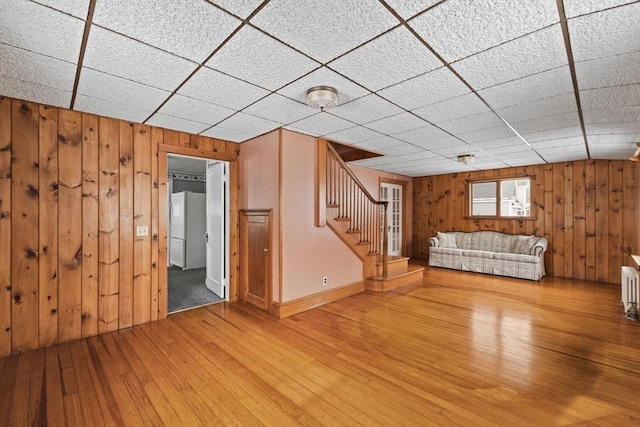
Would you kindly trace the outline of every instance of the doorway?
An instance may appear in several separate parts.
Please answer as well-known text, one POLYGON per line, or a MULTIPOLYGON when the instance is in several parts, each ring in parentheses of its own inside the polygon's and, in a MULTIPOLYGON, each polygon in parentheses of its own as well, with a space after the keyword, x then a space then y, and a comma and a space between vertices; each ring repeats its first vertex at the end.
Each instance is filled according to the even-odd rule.
POLYGON ((188 156, 173 154, 168 154, 167 159, 168 178, 167 183, 167 313, 173 313, 215 303, 228 299, 225 282, 228 270, 227 256, 229 247, 228 230, 228 185, 226 178, 229 163, 188 156), (209 170, 214 170, 217 174, 212 174, 209 170), (213 286, 213 277, 217 286, 213 286))
POLYGON ((380 186, 380 200, 389 202, 387 211, 388 217, 387 237, 388 245, 388 254, 392 256, 402 256, 403 249, 403 186, 398 184, 386 182, 382 182, 380 186))

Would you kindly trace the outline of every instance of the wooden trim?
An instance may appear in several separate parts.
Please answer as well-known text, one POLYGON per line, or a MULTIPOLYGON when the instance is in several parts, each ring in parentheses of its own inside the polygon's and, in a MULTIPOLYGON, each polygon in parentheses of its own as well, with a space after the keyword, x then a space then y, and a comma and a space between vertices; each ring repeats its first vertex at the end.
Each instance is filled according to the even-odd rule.
MULTIPOLYGON (((230 302, 237 301, 239 293, 238 277, 240 269, 238 249, 239 242, 238 181, 238 175, 237 154, 230 155, 224 152, 216 151, 209 151, 159 143, 158 148, 158 184, 159 188, 158 201, 158 244, 159 248, 158 259, 158 318, 162 319, 167 317, 167 294, 168 290, 167 275, 167 257, 168 237, 166 233, 167 221, 167 212, 163 207, 167 206, 168 200, 167 193, 168 189, 167 180, 167 159, 169 154, 185 155, 192 157, 224 161, 229 162, 229 197, 230 201, 229 212, 229 283, 228 296, 230 302)), ((218 146, 224 150, 228 148, 222 140, 213 140, 214 148, 218 142, 218 146)), ((165 134, 163 140, 172 139, 165 134)))
POLYGON ((364 291, 365 287, 364 281, 358 281, 341 287, 332 289, 284 303, 273 303, 272 314, 281 319, 315 308, 364 291))
POLYGON ((202 149, 197 149, 166 144, 158 144, 158 148, 159 152, 203 158, 232 162, 237 160, 237 154, 229 154, 225 152, 215 151, 206 151, 202 149))
POLYGON ((408 233, 408 229, 407 225, 408 221, 407 202, 408 198, 407 191, 408 181, 389 178, 383 177, 379 177, 379 193, 378 197, 380 200, 381 192, 381 187, 382 183, 385 183, 402 186, 402 251, 401 255, 405 257, 408 253, 408 246, 409 242, 408 233))
POLYGON ((315 209, 315 223, 316 227, 322 227, 326 226, 326 208, 327 204, 326 197, 327 167, 327 141, 322 138, 317 138, 316 147, 316 160, 315 165, 316 171, 315 175, 316 179, 314 187, 315 195, 314 199, 316 204, 315 209))
POLYGON ((12 295, 11 291, 12 255, 12 184, 11 179, 12 173, 12 116, 11 99, 0 97, 0 194, 3 194, 0 198, 0 358, 11 354, 12 342, 12 295))
POLYGON ((277 213, 278 228, 278 302, 282 302, 283 298, 283 231, 282 212, 283 176, 282 177, 283 165, 283 129, 279 128, 278 145, 278 171, 279 175, 278 188, 278 215, 277 213))

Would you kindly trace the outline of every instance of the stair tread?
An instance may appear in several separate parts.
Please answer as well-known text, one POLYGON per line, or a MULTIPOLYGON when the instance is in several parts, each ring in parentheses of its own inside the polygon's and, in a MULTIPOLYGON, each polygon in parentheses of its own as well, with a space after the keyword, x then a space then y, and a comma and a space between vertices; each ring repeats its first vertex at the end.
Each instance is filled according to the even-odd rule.
POLYGON ((347 222, 351 220, 352 219, 348 218, 339 217, 334 219, 336 220, 334 221, 343 222, 347 222))
POLYGON ((348 230, 347 233, 348 234, 357 234, 361 233, 361 231, 356 229, 352 230, 348 230))
MULTIPOLYGON (((411 259, 409 257, 397 256, 388 256, 388 263, 393 263, 402 262, 406 260, 407 262, 411 259)), ((376 263, 377 266, 381 266, 383 264, 382 255, 379 255, 377 260, 376 263)))
POLYGON ((371 243, 368 241, 360 241, 355 244, 359 245, 368 245, 371 243))
POLYGON ((408 266, 407 271, 391 272, 386 277, 382 275, 374 276, 367 278, 367 280, 382 281, 397 278, 424 271, 425 268, 420 266, 408 266))

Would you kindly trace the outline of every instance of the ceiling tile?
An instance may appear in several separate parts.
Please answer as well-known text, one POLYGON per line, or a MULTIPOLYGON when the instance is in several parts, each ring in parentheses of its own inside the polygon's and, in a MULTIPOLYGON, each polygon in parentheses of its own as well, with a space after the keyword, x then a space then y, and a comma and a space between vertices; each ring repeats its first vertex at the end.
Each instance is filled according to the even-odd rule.
POLYGON ((575 61, 581 61, 603 57, 640 50, 640 44, 638 34, 638 28, 640 24, 640 1, 633 4, 568 20, 569 33, 571 41, 573 56, 575 61))
POLYGON ((89 6, 90 0, 35 0, 35 2, 41 4, 46 5, 59 11, 69 14, 73 16, 81 19, 86 20, 89 6))
POLYGON ((369 91, 339 75, 326 67, 322 67, 293 82, 285 87, 277 91, 280 94, 306 104, 307 89, 318 86, 330 86, 336 88, 338 92, 338 104, 343 104, 371 93, 369 91))
POLYGON ((417 128, 423 127, 428 123, 411 113, 406 112, 367 123, 366 127, 386 135, 391 135, 417 128))
POLYGON ((634 154, 635 150, 635 145, 633 148, 627 149, 616 148, 606 147, 598 147, 590 148, 590 155, 592 159, 599 159, 622 160, 627 160, 634 154))
POLYGON ((640 122, 618 122, 616 123, 591 123, 585 124, 587 135, 610 134, 636 134, 635 140, 640 140, 640 122))
POLYGON ((10 97, 59 107, 68 108, 70 104, 72 92, 35 83, 22 80, 15 79, 9 76, 0 74, 0 96, 10 97))
POLYGON ((86 67, 159 88, 172 91, 196 68, 196 64, 131 39, 93 25, 88 41, 83 64, 86 67))
POLYGON ((450 62, 463 58, 509 41, 521 36, 548 26, 559 21, 557 9, 555 0, 542 0, 534 2, 527 2, 526 7, 514 6, 513 0, 449 0, 438 5, 427 12, 408 22, 443 58, 450 62))
POLYGON ((515 136, 514 132, 506 125, 503 124, 493 128, 489 128, 485 129, 462 133, 455 135, 459 138, 469 143, 473 144, 482 142, 487 141, 497 140, 505 138, 511 138, 515 136))
POLYGON ((210 137, 238 143, 246 141, 252 138, 252 134, 238 129, 230 129, 224 128, 217 126, 206 131, 201 134, 208 137, 210 137))
POLYGON ((238 16, 245 19, 247 17, 264 1, 260 0, 209 0, 211 3, 215 3, 229 12, 238 16))
POLYGON ((401 113, 402 109, 374 94, 372 94, 347 103, 340 105, 330 111, 330 113, 337 116, 358 124, 362 124, 401 113))
POLYGON ((532 148, 524 143, 522 140, 519 139, 512 144, 504 146, 497 147, 485 148, 483 151, 490 155, 495 156, 500 158, 503 155, 518 153, 526 152, 530 152, 532 148))
POLYGON ((5 76, 12 79, 16 77, 26 82, 70 92, 73 90, 76 70, 76 65, 71 63, 0 43, 0 76, 5 76))
POLYGON ((632 84, 630 85, 609 87, 584 90, 580 91, 581 104, 583 109, 596 109, 640 105, 640 84, 632 84))
POLYGON ((288 125, 287 128, 302 132, 314 136, 318 136, 327 135, 348 128, 353 127, 353 123, 347 121, 327 113, 319 113, 288 125))
POLYGON ((477 90, 489 87, 562 66, 568 63, 564 42, 560 25, 555 25, 490 49, 457 62, 452 65, 469 84, 477 90))
POLYGON ((268 95, 269 91, 206 67, 201 67, 178 91, 180 94, 228 108, 238 110, 243 108, 268 95))
POLYGON ((90 97, 82 94, 78 94, 75 101, 74 110, 86 112, 108 117, 140 123, 144 122, 147 118, 154 110, 153 108, 149 109, 145 109, 123 102, 115 102, 111 100, 90 97))
POLYGON ((514 123, 510 123, 517 132, 523 135, 546 130, 565 128, 571 126, 580 126, 580 120, 577 111, 569 112, 568 113, 558 114, 551 116, 535 118, 514 123))
POLYGON ((563 138, 537 142, 530 144, 535 150, 544 149, 558 148, 567 147, 585 144, 583 136, 577 136, 575 137, 563 138))
POLYGON ((172 116, 167 116, 156 112, 146 123, 146 124, 188 133, 197 134, 207 129, 210 125, 201 123, 172 116))
POLYGON ((525 140, 532 144, 543 141, 554 140, 559 140, 572 137, 578 137, 582 136, 582 130, 580 126, 569 126, 567 127, 557 128, 553 129, 541 130, 540 131, 527 133, 522 135, 525 140))
POLYGON ((479 149, 489 152, 493 149, 499 149, 503 147, 526 145, 522 139, 518 137, 511 133, 511 136, 504 137, 498 138, 494 138, 488 139, 484 141, 474 142, 471 145, 479 149))
POLYGON ((228 129, 241 129, 243 133, 250 133, 252 138, 281 127, 279 123, 240 112, 226 119, 217 126, 228 129))
POLYGON ((402 0, 387 0, 387 4, 393 8, 402 18, 407 19, 414 16, 419 13, 443 1, 444 0, 414 0, 410 1, 402 0))
POLYGON ((175 94, 162 107, 158 112, 161 114, 212 125, 220 122, 235 113, 235 111, 191 98, 175 94))
POLYGON ((496 110, 497 114, 511 124, 536 118, 551 116, 572 112, 577 112, 577 106, 574 92, 528 102, 496 110))
POLYGON ((398 133, 393 137, 406 142, 422 145, 428 141, 438 140, 449 137, 451 136, 437 127, 427 124, 427 125, 414 129, 398 133))
POLYGON ((495 86, 479 91, 479 93, 489 104, 492 108, 497 109, 529 102, 568 93, 573 93, 573 86, 568 65, 558 68, 529 76, 495 86))
POLYGON ((414 153, 420 153, 424 151, 421 147, 417 147, 413 145, 397 140, 390 138, 392 137, 383 136, 379 138, 376 138, 357 144, 359 146, 369 150, 373 150, 386 155, 392 155, 396 156, 401 155, 406 155, 414 153))
POLYGON ((640 141, 640 136, 633 133, 611 134, 591 134, 587 129, 589 144, 594 146, 603 145, 620 145, 635 144, 639 139, 640 141))
POLYGON ((305 104, 291 100, 291 99, 274 93, 261 100, 245 109, 244 112, 283 124, 288 124, 310 116, 316 114, 317 110, 311 108, 305 104))
POLYGON ((609 123, 622 123, 631 122, 640 123, 640 105, 636 106, 592 109, 583 110, 583 116, 586 124, 609 123))
POLYGON ((447 68, 443 67, 390 87, 379 92, 380 95, 402 107, 411 110, 424 106, 436 103, 470 92, 470 90, 452 73, 447 68))
POLYGON ((635 2, 636 0, 563 0, 565 12, 565 14, 569 19, 580 15, 583 15, 617 6, 635 2))
POLYGON ((316 68, 319 64, 272 38, 249 26, 245 26, 208 61, 206 65, 212 68, 270 90, 276 90, 284 85, 316 68))
POLYGON ((187 59, 201 64, 242 22, 204 0, 182 0, 178 2, 159 0, 110 0, 112 1, 97 1, 93 19, 93 23, 187 59))
POLYGON ((326 135, 326 138, 331 140, 348 143, 349 144, 354 144, 358 143, 383 136, 379 133, 361 126, 356 126, 351 128, 343 130, 326 135))
POLYGON ((444 65, 404 27, 399 27, 330 63, 331 68, 368 88, 369 90, 376 91, 440 67, 444 65))
POLYGON ((486 105, 474 93, 470 93, 441 102, 416 109, 412 112, 430 122, 436 124, 456 119, 490 111, 486 105))
POLYGON ((31 2, 22 0, 4 4, 0 16, 0 43, 6 44, 76 64, 78 60, 84 29, 84 21, 41 5, 31 2))
POLYGON ((636 83, 640 83, 640 67, 637 66, 640 62, 640 51, 630 53, 615 55, 603 58, 579 62, 575 64, 578 86, 582 90, 604 87, 617 86, 636 83))
POLYGON ((561 148, 557 148, 543 149, 538 150, 539 154, 548 162, 561 162, 568 161, 583 160, 588 158, 585 145, 581 144, 582 145, 566 146, 561 148))
POLYGON ((494 113, 490 111, 487 112, 464 117, 445 122, 439 123, 438 126, 446 131, 455 134, 460 134, 473 131, 497 127, 502 125, 503 121, 494 113))
POLYGON ((145 120, 165 100, 170 96, 170 92, 159 89, 114 76, 89 69, 83 67, 80 77, 77 94, 84 95, 93 100, 103 100, 115 104, 120 104, 130 112, 135 112, 135 117, 141 122, 145 120))
POLYGON ((400 23, 376 0, 362 0, 345 2, 341 0, 326 0, 321 2, 314 0, 300 0, 295 2, 295 7, 285 0, 271 0, 250 22, 282 41, 320 62, 325 63, 369 40, 400 23))

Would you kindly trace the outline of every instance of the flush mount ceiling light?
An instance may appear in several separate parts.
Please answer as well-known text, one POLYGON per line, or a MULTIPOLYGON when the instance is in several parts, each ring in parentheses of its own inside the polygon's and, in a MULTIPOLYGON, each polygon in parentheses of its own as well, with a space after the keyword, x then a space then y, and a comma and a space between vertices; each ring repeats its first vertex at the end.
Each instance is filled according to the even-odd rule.
POLYGON ((459 163, 467 164, 472 163, 474 162, 475 158, 473 154, 464 154, 457 157, 459 163))
POLYGON ((327 86, 317 86, 311 88, 307 90, 307 103, 310 107, 314 108, 318 108, 322 111, 335 107, 337 104, 337 91, 335 88, 327 86))

